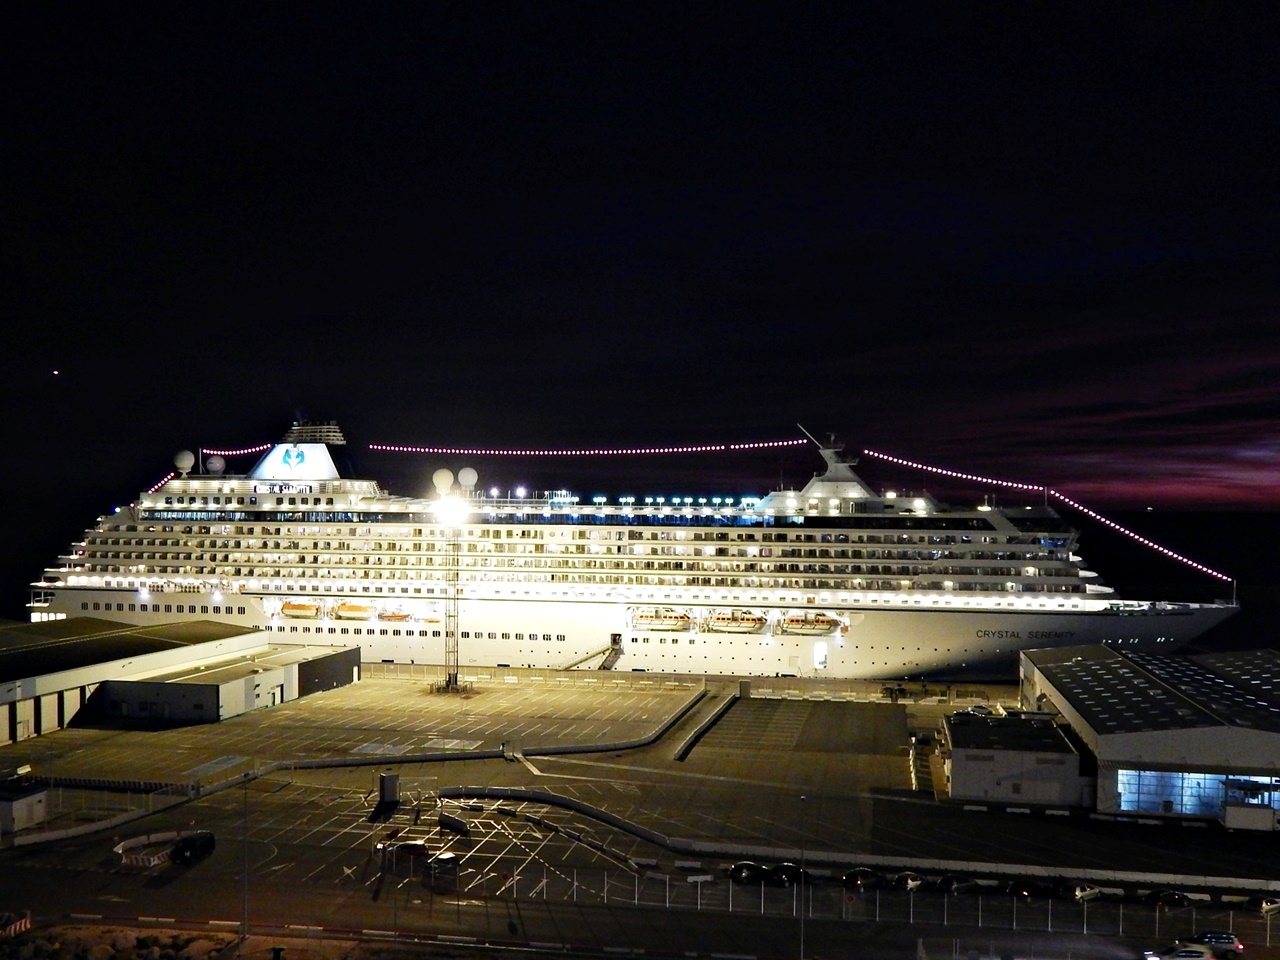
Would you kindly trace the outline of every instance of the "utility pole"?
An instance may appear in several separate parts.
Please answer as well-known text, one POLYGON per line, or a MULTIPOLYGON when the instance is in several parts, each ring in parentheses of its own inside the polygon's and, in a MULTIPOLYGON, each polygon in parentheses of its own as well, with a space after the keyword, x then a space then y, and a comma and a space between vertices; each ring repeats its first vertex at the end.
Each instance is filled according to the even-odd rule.
POLYGON ((241 936, 242 940, 247 940, 249 933, 249 865, 248 842, 248 788, 251 777, 251 772, 245 772, 242 776, 243 799, 242 808, 242 837, 243 859, 242 892, 242 929, 241 936))

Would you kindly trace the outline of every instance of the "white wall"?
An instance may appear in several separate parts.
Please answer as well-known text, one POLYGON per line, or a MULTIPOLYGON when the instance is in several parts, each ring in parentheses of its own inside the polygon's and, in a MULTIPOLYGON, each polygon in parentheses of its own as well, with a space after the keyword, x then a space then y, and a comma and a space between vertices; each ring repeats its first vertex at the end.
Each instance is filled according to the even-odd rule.
POLYGON ((951 797, 955 799, 992 800, 1015 803, 1079 805, 1082 791, 1077 756, 1065 753, 1044 753, 1003 750, 954 749, 949 761, 951 797))

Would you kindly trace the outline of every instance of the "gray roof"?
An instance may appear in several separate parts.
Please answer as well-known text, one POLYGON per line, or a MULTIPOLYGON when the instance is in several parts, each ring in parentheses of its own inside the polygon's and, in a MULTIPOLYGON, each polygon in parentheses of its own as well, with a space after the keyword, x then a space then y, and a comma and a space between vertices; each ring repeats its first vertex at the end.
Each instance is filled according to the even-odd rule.
POLYGON ((238 655, 212 664, 184 665, 162 673, 148 676, 145 683, 174 683, 200 685, 218 685, 260 674, 266 669, 276 669, 332 655, 342 649, 351 649, 328 646, 310 646, 295 644, 273 644, 263 649, 238 655))
POLYGON ((0 683, 8 683, 146 654, 238 636, 248 632, 245 627, 208 621, 139 626, 90 617, 77 617, 39 623, 19 623, 0 626, 0 683))
POLYGON ((1153 732, 1210 727, 1238 727, 1280 732, 1280 656, 1274 650, 1186 657, 1122 651, 1113 647, 1096 646, 1027 651, 1026 656, 1098 734, 1153 732))
POLYGON ((943 718, 948 730, 948 738, 953 749, 983 749, 1046 753, 1071 753, 1075 752, 1057 725, 1052 720, 1011 717, 974 715, 961 711, 943 718))

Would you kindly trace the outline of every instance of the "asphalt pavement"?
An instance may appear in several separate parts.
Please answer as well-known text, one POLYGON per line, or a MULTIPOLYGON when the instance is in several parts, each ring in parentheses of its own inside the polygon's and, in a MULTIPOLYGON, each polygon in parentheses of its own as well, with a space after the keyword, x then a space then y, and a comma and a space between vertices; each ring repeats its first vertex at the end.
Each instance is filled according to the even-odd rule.
POLYGON ((940 935, 950 957, 997 929, 1012 937, 1081 937, 1083 945, 1133 945, 1215 922, 1247 927, 1251 957, 1270 940, 1269 925, 1206 898, 1172 915, 1125 902, 1088 911, 1055 900, 1021 905, 1007 897, 851 896, 831 879, 846 866, 864 862, 890 871, 937 860, 1035 869, 1061 876, 1122 869, 1260 878, 1274 876, 1274 838, 1049 816, 978 813, 936 800, 929 782, 912 781, 909 732, 931 728, 960 694, 1009 699, 1012 690, 916 691, 894 703, 873 685, 755 681, 746 700, 737 681, 571 674, 563 678, 512 671, 484 678, 462 694, 436 694, 428 676, 384 676, 212 725, 161 730, 75 728, 0 749, 0 765, 27 765, 51 779, 49 830, 114 821, 110 827, 61 841, 0 849, 0 906, 30 907, 45 917, 174 920, 271 929, 402 937, 449 936, 559 944, 684 944, 688 951, 790 956, 804 916, 809 954, 833 956, 854 934, 870 956, 877 936, 893 940, 891 952, 940 935), (213 855, 192 866, 125 867, 113 847, 141 834, 210 829, 219 839, 213 855), (739 888, 727 882, 724 867, 739 858, 802 861, 815 879, 805 890, 739 888), (425 849, 456 864, 457 884, 440 890, 419 864, 378 850, 386 840, 421 840, 425 849), (66 785, 96 779, 174 784, 172 794, 115 792, 66 785), (377 804, 386 773, 396 775, 398 804, 377 804), (713 716, 719 718, 694 742, 693 733, 713 716))

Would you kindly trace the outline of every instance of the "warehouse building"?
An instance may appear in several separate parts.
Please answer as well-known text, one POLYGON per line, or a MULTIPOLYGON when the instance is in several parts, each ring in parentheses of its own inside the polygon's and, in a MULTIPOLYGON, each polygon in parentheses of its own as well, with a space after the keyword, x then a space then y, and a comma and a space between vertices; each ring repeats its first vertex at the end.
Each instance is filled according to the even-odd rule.
POLYGON ((88 617, 38 623, 13 623, 0 627, 0 744, 15 742, 82 722, 107 718, 172 722, 209 722, 359 680, 359 647, 306 646, 271 642, 265 633, 208 621, 142 627, 88 617))
POLYGON ((1058 712, 1097 760, 1096 807, 1099 813, 1120 816, 1214 819, 1233 829, 1277 830, 1280 811, 1280 653, 1259 650, 1183 657, 1132 652, 1102 645, 1023 651, 1020 676, 1023 704, 1058 712))

